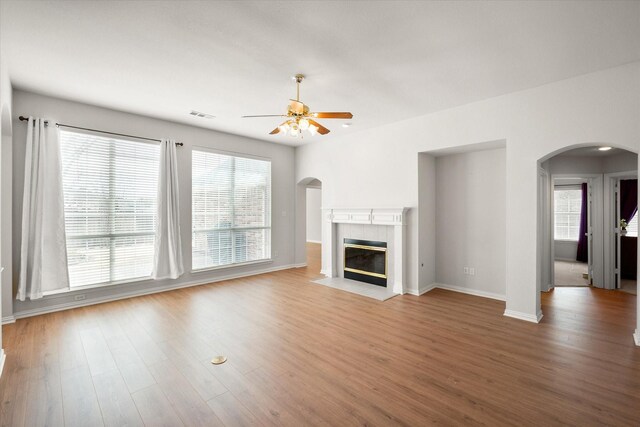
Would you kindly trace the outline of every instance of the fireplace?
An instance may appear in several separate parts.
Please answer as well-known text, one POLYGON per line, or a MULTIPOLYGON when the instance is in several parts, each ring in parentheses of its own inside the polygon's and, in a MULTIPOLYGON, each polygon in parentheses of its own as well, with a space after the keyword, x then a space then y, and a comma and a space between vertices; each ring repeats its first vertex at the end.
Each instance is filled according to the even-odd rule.
POLYGON ((380 286, 387 287, 387 243, 383 242, 363 240, 349 239, 345 238, 343 243, 344 249, 344 278, 356 280, 380 286))

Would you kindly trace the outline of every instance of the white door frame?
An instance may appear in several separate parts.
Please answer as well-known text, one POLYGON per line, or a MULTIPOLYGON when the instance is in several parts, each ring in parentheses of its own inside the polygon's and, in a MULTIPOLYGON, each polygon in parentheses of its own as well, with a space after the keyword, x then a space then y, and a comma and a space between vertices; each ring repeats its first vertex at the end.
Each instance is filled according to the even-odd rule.
POLYGON ((542 167, 538 167, 538 228, 539 232, 538 239, 538 244, 541 249, 541 255, 539 259, 538 270, 538 290, 546 292, 550 291, 553 287, 554 281, 554 270, 553 265, 554 253, 553 230, 552 220, 553 216, 553 186, 548 171, 542 167))
MULTIPOLYGON (((573 179, 587 181, 589 190, 591 206, 588 230, 590 242, 589 249, 589 273, 591 281, 594 287, 604 287, 605 279, 604 256, 604 244, 603 228, 604 223, 602 215, 602 208, 604 199, 603 194, 603 174, 551 174, 551 191, 553 191, 557 180, 573 179)), ((551 262, 555 263, 555 255, 553 234, 554 226, 554 203, 552 202, 549 209, 551 236, 551 262)), ((552 277, 552 287, 555 283, 555 279, 554 268, 552 268, 551 279, 552 277)))
POLYGON ((620 253, 618 253, 618 259, 616 259, 616 244, 619 245, 619 228, 615 221, 618 216, 619 202, 616 203, 615 194, 617 190, 616 186, 619 180, 624 179, 638 179, 638 171, 626 171, 622 172, 604 174, 604 199, 605 203, 604 210, 604 242, 605 282, 605 289, 616 289, 618 286, 619 274, 616 276, 620 253), (613 223, 614 227, 610 227, 613 223))

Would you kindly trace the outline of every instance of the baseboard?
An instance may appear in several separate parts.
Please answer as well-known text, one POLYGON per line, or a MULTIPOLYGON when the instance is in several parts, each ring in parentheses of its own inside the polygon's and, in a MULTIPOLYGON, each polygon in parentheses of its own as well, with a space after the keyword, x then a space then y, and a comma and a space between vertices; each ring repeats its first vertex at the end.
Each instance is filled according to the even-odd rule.
POLYGON ((268 268, 257 271, 235 274, 209 279, 203 279, 177 284, 123 293, 113 296, 100 297, 81 301, 73 301, 17 312, 13 314, 14 319, 20 319, 49 313, 99 304, 114 301, 163 292, 190 287, 214 283, 228 280, 264 274, 287 269, 296 268, 295 264, 281 266, 268 268))
POLYGON ((497 294, 489 292, 461 287, 457 286, 439 283, 433 283, 430 290, 436 288, 457 292, 471 295, 503 301, 507 301, 505 295, 497 294))
POLYGON ((640 330, 636 330, 633 336, 634 336, 635 345, 640 347, 640 330))
POLYGON ((0 376, 1 378, 6 358, 6 354, 4 350, 5 349, 0 349, 0 376))
POLYGON ((570 262, 575 263, 580 263, 582 262, 578 261, 574 258, 565 258, 557 257, 553 260, 556 261, 570 262))
POLYGON ((532 315, 528 313, 520 312, 515 311, 506 309, 504 313, 504 316, 513 318, 530 322, 535 323, 539 323, 543 316, 542 312, 540 310, 536 315, 532 315))
POLYGON ((416 296, 420 296, 436 288, 436 284, 432 282, 432 284, 425 286, 427 287, 422 287, 420 286, 418 290, 413 289, 407 290, 408 294, 416 296))
POLYGON ((313 240, 306 240, 307 243, 321 244, 322 243, 321 241, 313 240))
POLYGON ((306 262, 304 263, 293 264, 292 263, 291 268, 300 268, 307 267, 307 263, 306 262))
POLYGON ((1 322, 2 325, 8 324, 15 323, 16 319, 13 315, 9 316, 2 317, 1 322))

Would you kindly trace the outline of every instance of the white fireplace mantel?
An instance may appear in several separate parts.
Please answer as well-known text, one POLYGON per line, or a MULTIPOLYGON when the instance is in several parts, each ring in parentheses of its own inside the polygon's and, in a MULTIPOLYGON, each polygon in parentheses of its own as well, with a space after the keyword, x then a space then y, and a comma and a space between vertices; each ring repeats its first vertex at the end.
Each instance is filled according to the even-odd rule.
POLYGON ((352 224, 392 226, 394 228, 393 237, 394 250, 392 255, 393 259, 387 260, 394 263, 394 272, 393 283, 386 285, 392 288, 393 292, 399 294, 404 294, 406 287, 406 214, 409 208, 323 208, 323 233, 322 238, 323 254, 322 273, 329 278, 338 276, 336 269, 336 257, 340 250, 340 242, 336 242, 336 224, 352 224))

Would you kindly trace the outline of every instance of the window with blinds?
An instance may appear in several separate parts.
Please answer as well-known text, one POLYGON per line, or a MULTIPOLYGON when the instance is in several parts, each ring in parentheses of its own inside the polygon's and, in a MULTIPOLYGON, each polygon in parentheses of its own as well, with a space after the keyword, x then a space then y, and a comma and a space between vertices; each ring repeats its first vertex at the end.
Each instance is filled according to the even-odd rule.
POLYGON ((196 270, 268 259, 271 257, 271 161, 239 157, 207 151, 194 151, 192 153, 192 268, 196 270))
POLYGON ((629 222, 626 228, 627 232, 626 236, 633 237, 638 237, 638 214, 636 213, 629 222))
POLYGON ((159 160, 160 150, 157 144, 97 136, 92 134, 60 131, 66 234, 70 280, 71 287, 111 283, 150 276, 152 271, 159 160))
POLYGON ((554 191, 554 240, 563 240, 578 241, 579 237, 580 221, 582 205, 582 191, 580 186, 564 186, 560 187, 556 187, 554 191))

